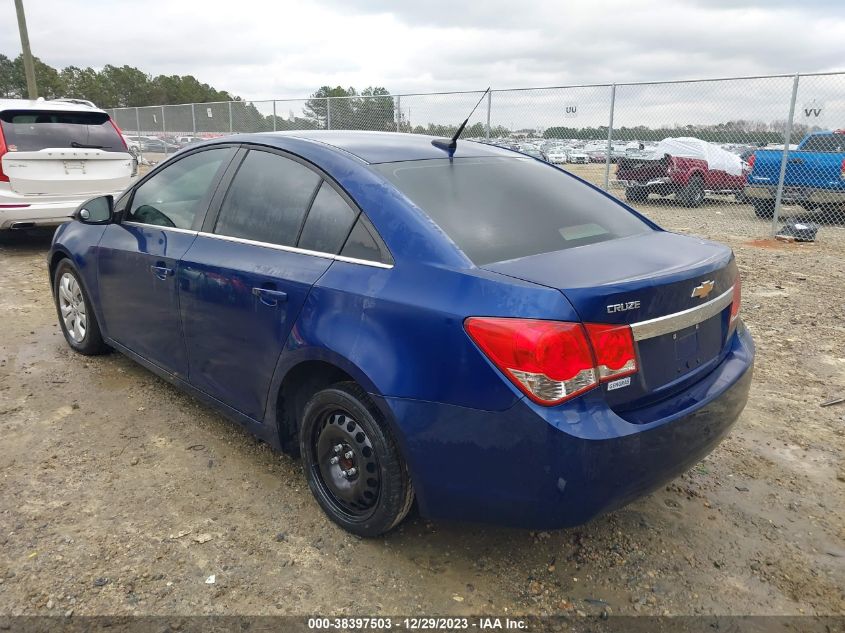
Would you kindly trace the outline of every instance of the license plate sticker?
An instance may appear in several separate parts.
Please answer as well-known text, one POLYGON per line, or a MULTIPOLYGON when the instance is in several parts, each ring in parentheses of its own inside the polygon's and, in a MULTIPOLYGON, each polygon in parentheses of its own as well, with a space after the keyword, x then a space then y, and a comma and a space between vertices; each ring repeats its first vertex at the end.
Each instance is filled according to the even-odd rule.
POLYGON ((609 391, 618 389, 626 387, 631 384, 631 377, 629 376, 617 380, 611 381, 607 383, 607 390, 609 391))

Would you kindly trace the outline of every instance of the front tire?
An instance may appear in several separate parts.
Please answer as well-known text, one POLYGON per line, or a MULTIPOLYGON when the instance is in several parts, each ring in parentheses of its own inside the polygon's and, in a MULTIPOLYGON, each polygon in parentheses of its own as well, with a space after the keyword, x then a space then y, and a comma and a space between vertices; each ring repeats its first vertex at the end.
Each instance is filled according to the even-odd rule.
POLYGON ((54 298, 60 325, 66 341, 71 348, 84 355, 94 355, 106 353, 109 349, 103 340, 90 300, 81 282, 79 275, 67 259, 63 259, 56 268, 53 286, 54 298))
POLYGON ((365 391, 355 383, 344 382, 317 392, 306 405, 299 434, 300 448, 308 484, 317 501, 330 519, 348 531, 364 537, 376 537, 390 530, 402 521, 410 509, 414 495, 409 473, 397 445, 379 411, 365 391))
POLYGON ((703 205, 705 194, 703 179, 698 175, 694 175, 689 180, 684 188, 678 193, 678 198, 683 206, 691 208, 697 208, 703 205))
POLYGON ((632 202, 641 202, 647 200, 649 193, 647 188, 641 187, 627 187, 625 190, 625 196, 627 201, 632 202))

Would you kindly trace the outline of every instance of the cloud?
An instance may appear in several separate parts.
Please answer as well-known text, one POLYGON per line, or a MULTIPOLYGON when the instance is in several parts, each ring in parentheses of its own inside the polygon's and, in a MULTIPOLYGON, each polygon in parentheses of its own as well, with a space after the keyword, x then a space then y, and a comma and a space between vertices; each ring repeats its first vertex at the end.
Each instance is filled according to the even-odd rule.
MULTIPOLYGON (((33 52, 52 66, 133 65, 153 74, 191 74, 212 85, 250 99, 305 97, 321 85, 384 86, 395 93, 582 84, 832 70, 841 64, 841 42, 845 40, 845 23, 840 0, 793 2, 785 0, 688 0, 670 3, 662 0, 566 2, 527 0, 454 1, 336 0, 256 0, 236 5, 195 0, 90 0, 83 2, 40 0, 26 5, 33 52)), ((716 116, 726 103, 743 102, 742 114, 779 117, 790 85, 788 79, 754 83, 755 94, 742 85, 701 86, 688 94, 663 87, 639 92, 652 109, 648 116, 672 121, 685 108, 716 116)), ((576 96, 596 121, 604 117, 607 88, 599 97, 576 96)), ((0 29, 0 52, 14 57, 20 48, 15 28, 0 29)), ((502 118, 522 118, 517 97, 496 93, 502 118)), ((473 98, 454 98, 443 106, 452 117, 473 98)), ((0 21, 14 25, 12 2, 0 9, 0 21)), ((418 100, 418 117, 435 106, 418 100)), ((570 97, 558 92, 546 98, 560 102, 570 97)), ((828 87, 817 92, 836 98, 828 87)))

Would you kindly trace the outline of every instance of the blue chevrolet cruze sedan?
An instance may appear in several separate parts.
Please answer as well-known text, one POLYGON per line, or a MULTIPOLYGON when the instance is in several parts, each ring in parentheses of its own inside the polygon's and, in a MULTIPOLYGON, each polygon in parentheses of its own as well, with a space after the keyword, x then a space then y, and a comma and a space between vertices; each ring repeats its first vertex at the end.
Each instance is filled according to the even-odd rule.
POLYGON ((509 150, 463 140, 449 150, 426 136, 368 132, 307 131, 232 136, 190 147, 157 167, 118 198, 92 198, 56 234, 47 261, 60 323, 68 344, 83 355, 116 349, 220 411, 278 449, 301 454, 309 487, 328 516, 347 530, 369 537, 396 527, 416 500, 423 516, 544 528, 574 525, 626 504, 683 472, 713 449, 729 430, 747 402, 755 347, 739 316, 741 282, 731 249, 717 243, 667 232, 611 196, 559 168, 509 150))

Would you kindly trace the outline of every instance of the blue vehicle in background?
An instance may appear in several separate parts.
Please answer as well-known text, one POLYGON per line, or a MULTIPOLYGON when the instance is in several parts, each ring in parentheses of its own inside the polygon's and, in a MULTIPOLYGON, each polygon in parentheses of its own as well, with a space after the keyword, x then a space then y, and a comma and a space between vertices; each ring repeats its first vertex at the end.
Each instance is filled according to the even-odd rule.
MULTIPOLYGON (((805 137, 796 149, 788 152, 782 199, 785 204, 797 204, 809 211, 820 210, 826 218, 836 221, 845 221, 845 130, 812 133, 805 137)), ((783 150, 757 150, 748 159, 751 169, 745 189, 746 198, 750 200, 758 217, 773 218, 776 194, 783 154, 783 150)))
POLYGON ((423 516, 544 528, 575 525, 634 500, 690 468, 721 441, 745 406, 752 377, 754 344, 740 317, 740 279, 732 251, 722 244, 666 232, 613 197, 561 169, 516 152, 474 142, 447 143, 424 136, 374 132, 306 131, 232 136, 191 146, 155 168, 116 200, 108 196, 89 200, 56 234, 47 261, 60 324, 68 344, 83 355, 118 350, 217 409, 275 447, 300 453, 309 487, 330 519, 363 537, 381 534, 400 523, 416 500, 423 516))

